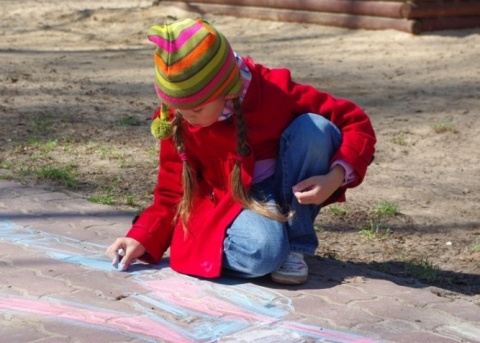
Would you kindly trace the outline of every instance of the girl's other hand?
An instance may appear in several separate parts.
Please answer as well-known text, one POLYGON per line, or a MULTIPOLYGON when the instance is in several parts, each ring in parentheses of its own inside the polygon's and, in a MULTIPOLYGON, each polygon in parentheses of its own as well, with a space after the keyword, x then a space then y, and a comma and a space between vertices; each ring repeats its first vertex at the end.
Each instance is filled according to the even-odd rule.
POLYGON ((134 239, 126 237, 119 238, 107 249, 106 253, 112 260, 112 265, 117 268, 120 261, 120 269, 124 271, 138 258, 144 254, 145 254, 146 250, 143 245, 134 239))
POLYGON ((327 175, 320 175, 311 177, 300 182, 292 188, 295 196, 300 204, 313 204, 320 205, 332 195, 343 183, 345 176, 345 170, 341 165, 336 165, 327 175))

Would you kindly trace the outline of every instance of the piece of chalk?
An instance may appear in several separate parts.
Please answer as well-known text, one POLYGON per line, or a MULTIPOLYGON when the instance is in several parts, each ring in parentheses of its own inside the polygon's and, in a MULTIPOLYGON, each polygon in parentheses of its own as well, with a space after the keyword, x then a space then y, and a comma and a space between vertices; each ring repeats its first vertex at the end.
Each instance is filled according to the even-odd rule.
POLYGON ((121 257, 125 256, 125 252, 121 247, 117 252, 117 253, 112 262, 112 264, 114 267, 114 268, 118 269, 118 265, 121 259, 121 257))

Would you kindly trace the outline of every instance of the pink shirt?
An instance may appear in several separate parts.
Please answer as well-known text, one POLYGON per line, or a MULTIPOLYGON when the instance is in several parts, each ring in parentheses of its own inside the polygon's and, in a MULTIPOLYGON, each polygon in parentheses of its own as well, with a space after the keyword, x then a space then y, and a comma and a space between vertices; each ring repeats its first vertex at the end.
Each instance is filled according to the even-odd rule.
MULTIPOLYGON (((260 160, 255 162, 254 174, 253 179, 253 184, 258 183, 273 175, 275 170, 276 160, 274 159, 266 159, 264 160, 260 160)), ((353 168, 346 162, 341 160, 337 160, 332 163, 330 170, 334 168, 335 166, 340 165, 345 169, 345 177, 344 181, 341 186, 343 186, 355 180, 355 174, 353 168)))

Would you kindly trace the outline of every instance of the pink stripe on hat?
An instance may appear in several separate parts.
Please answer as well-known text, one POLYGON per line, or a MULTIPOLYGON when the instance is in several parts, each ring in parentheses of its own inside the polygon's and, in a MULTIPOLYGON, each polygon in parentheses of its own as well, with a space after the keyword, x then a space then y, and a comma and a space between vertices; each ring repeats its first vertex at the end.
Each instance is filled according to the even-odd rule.
POLYGON ((173 53, 180 49, 192 36, 202 29, 202 25, 196 22, 196 24, 183 31, 177 38, 176 40, 172 41, 165 39, 158 35, 152 36, 148 36, 148 39, 162 49, 169 53, 173 53))

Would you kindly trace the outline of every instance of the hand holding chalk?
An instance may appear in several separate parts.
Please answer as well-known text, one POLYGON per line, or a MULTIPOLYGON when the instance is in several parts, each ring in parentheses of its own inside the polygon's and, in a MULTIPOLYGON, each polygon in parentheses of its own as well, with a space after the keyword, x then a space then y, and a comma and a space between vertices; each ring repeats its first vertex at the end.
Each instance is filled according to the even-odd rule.
POLYGON ((121 237, 116 240, 107 250, 107 254, 112 260, 112 264, 116 269, 125 270, 140 257, 146 253, 145 247, 135 239, 127 237, 121 237))

